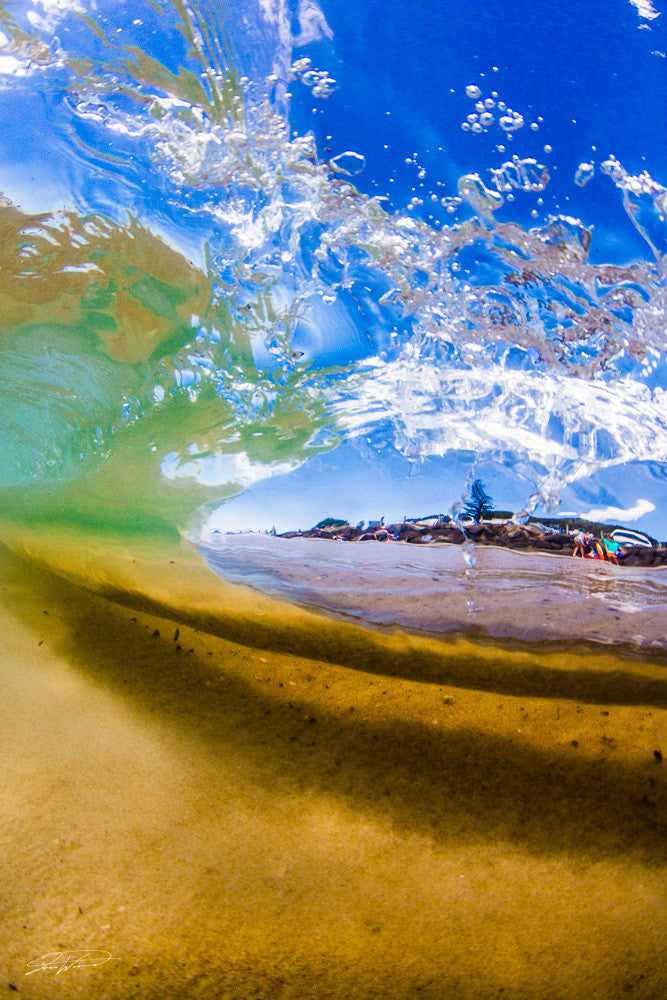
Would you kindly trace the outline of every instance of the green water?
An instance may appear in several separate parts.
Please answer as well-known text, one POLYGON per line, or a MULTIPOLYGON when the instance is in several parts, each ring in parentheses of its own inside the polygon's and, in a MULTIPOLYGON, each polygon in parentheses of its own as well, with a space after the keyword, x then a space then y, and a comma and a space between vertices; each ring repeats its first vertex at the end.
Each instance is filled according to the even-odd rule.
MULTIPOLYGON (((285 323, 270 296, 273 279, 260 271, 247 272, 242 290, 222 282, 204 239, 199 249, 206 264, 198 266, 120 204, 113 219, 100 213, 66 210, 31 215, 0 195, 0 427, 0 514, 37 526, 58 522, 105 531, 176 533, 201 506, 242 493, 245 482, 232 474, 209 485, 196 467, 205 458, 242 455, 248 465, 294 467, 334 440, 320 430, 330 424, 308 364, 296 362, 273 373, 255 364, 252 340, 285 323)), ((195 137, 203 114, 209 127, 231 129, 244 124, 244 97, 222 22, 212 38, 195 10, 177 0, 168 7, 187 46, 187 63, 176 71, 135 45, 118 46, 108 21, 81 14, 81 22, 103 45, 104 58, 83 58, 75 51, 53 53, 37 36, 23 30, 4 6, 0 6, 0 23, 15 59, 25 58, 46 70, 67 67, 70 93, 75 100, 110 93, 147 112, 157 127, 176 103, 176 117, 195 137)), ((123 162, 109 153, 99 153, 103 165, 123 162)), ((163 134, 177 141, 168 121, 163 134)))
MULTIPOLYGON (((125 227, 104 218, 63 213, 56 217, 30 216, 7 204, 0 209, 3 285, 0 295, 0 377, 5 389, 0 404, 1 510, 36 523, 63 521, 85 526, 139 531, 181 528, 197 506, 242 492, 242 485, 233 482, 209 487, 186 476, 168 479, 160 469, 165 454, 187 462, 213 454, 245 453, 252 462, 299 462, 318 449, 310 443, 324 419, 324 409, 312 395, 304 370, 278 384, 254 366, 248 329, 234 320, 228 307, 215 301, 211 277, 132 218, 125 227), (204 351, 211 366, 190 386, 178 385, 181 368, 194 369, 187 355, 204 351), (271 406, 243 413, 244 396, 278 389, 281 395, 271 406), (209 374, 232 374, 236 387, 233 399, 225 398, 209 374), (205 348, 195 342, 204 329, 205 348), (216 342, 205 336, 215 326, 216 342), (199 318, 194 330, 191 316, 199 318)), ((267 305, 259 299, 247 310, 258 315, 267 305)))

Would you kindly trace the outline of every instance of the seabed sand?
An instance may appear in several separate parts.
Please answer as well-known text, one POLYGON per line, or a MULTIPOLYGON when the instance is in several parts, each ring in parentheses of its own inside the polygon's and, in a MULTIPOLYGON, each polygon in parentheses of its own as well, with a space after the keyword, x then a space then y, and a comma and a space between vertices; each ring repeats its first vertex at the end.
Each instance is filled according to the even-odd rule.
POLYGON ((529 998, 661 998, 665 996, 664 767, 653 751, 665 747, 665 674, 658 661, 617 655, 614 650, 517 648, 379 634, 231 588, 208 571, 186 544, 85 542, 73 535, 35 540, 16 533, 4 537, 61 575, 4 551, 1 564, 2 658, 0 828, 0 953, 7 996, 46 1000, 346 998, 529 998), (67 958, 37 961, 50 952, 111 955, 103 965, 64 967, 67 958))

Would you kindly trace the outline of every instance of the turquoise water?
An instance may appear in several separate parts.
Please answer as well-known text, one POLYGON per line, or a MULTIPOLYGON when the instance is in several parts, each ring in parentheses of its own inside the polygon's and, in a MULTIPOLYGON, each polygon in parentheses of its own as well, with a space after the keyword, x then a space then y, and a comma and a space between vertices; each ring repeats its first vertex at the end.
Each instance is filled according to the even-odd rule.
POLYGON ((567 42, 584 31, 567 6, 555 24, 550 71, 528 91, 522 68, 541 38, 537 19, 524 24, 523 52, 516 52, 517 10, 494 11, 496 34, 454 5, 411 34, 402 29, 399 10, 362 6, 307 3, 37 2, 0 4, 1 239, 0 338, 0 505, 34 523, 56 520, 135 531, 184 529, 212 516, 219 527, 306 526, 323 516, 401 516, 455 508, 471 479, 482 477, 498 506, 531 513, 623 511, 643 529, 666 538, 667 422, 665 399, 665 164, 653 134, 660 123, 661 18, 625 3, 590 42, 587 64, 572 67, 567 42), (591 86, 615 30, 641 62, 647 85, 640 110, 626 54, 619 56, 607 107, 601 82, 594 122, 587 113, 593 94, 569 86, 591 86), (575 107, 588 124, 568 132, 555 109, 575 107), (370 46, 375 31, 383 33, 382 52, 370 46), (654 112, 653 130, 638 124, 654 112))

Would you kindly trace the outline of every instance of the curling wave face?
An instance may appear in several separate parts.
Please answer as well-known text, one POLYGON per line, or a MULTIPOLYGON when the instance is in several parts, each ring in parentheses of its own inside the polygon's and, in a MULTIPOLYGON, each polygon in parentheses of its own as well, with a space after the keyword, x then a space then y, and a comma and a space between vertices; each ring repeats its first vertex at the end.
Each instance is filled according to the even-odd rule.
MULTIPOLYGON (((667 190, 646 171, 633 176, 611 155, 600 166, 642 241, 645 253, 623 266, 591 260, 591 228, 568 215, 554 214, 528 227, 507 216, 515 193, 539 198, 550 183, 550 168, 534 156, 510 157, 492 169, 461 175, 455 197, 441 199, 449 222, 420 217, 413 203, 394 212, 361 188, 362 152, 347 151, 324 159, 313 132, 290 133, 289 90, 297 86, 321 103, 336 89, 336 81, 293 49, 333 37, 324 15, 315 3, 237 2, 223 16, 217 4, 172 2, 125 5, 7 2, 0 8, 2 113, 42 100, 49 112, 44 144, 68 182, 61 208, 23 205, 20 172, 9 178, 0 214, 3 285, 0 291, 0 375, 3 379, 0 504, 25 516, 136 528, 184 526, 198 507, 238 495, 254 481, 293 470, 318 453, 363 436, 381 462, 386 447, 411 461, 463 451, 511 469, 526 481, 527 511, 552 498, 563 484, 628 461, 642 461, 660 478, 667 449, 665 225, 667 190)), ((498 127, 507 136, 525 125, 522 116, 470 86, 472 132, 498 127)), ((579 187, 591 178, 585 162, 576 176, 579 187)))

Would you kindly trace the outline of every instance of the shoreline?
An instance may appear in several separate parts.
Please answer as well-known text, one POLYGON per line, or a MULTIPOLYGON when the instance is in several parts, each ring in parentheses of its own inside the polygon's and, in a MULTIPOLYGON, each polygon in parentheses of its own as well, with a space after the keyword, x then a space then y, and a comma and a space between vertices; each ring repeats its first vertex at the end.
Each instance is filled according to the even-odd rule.
POLYGON ((486 544, 475 550, 474 565, 458 545, 417 545, 394 541, 376 545, 341 544, 331 539, 249 535, 218 535, 214 542, 199 547, 214 571, 234 583, 250 586, 260 593, 349 621, 362 621, 366 627, 403 629, 412 634, 446 638, 458 634, 482 641, 556 645, 580 642, 593 647, 617 647, 664 659, 667 647, 662 623, 667 615, 667 577, 640 567, 621 568, 602 561, 577 559, 557 553, 513 550, 486 544))
MULTIPOLYGON (((384 521, 372 522, 366 530, 359 524, 355 529, 348 523, 329 518, 310 529, 277 533, 272 530, 268 533, 279 538, 318 538, 336 541, 393 543, 398 542, 420 545, 446 544, 461 545, 489 545, 517 551, 524 551, 575 556, 578 533, 587 533, 591 543, 587 547, 590 554, 581 557, 589 560, 610 561, 624 567, 667 568, 667 546, 645 536, 651 544, 623 544, 616 558, 603 560, 594 555, 594 539, 601 540, 605 537, 600 525, 582 521, 576 531, 564 531, 531 522, 520 524, 509 521, 483 521, 459 525, 450 520, 433 517, 385 525, 384 521)), ((626 529, 610 527, 609 534, 620 530, 627 536, 638 534, 626 529)))

